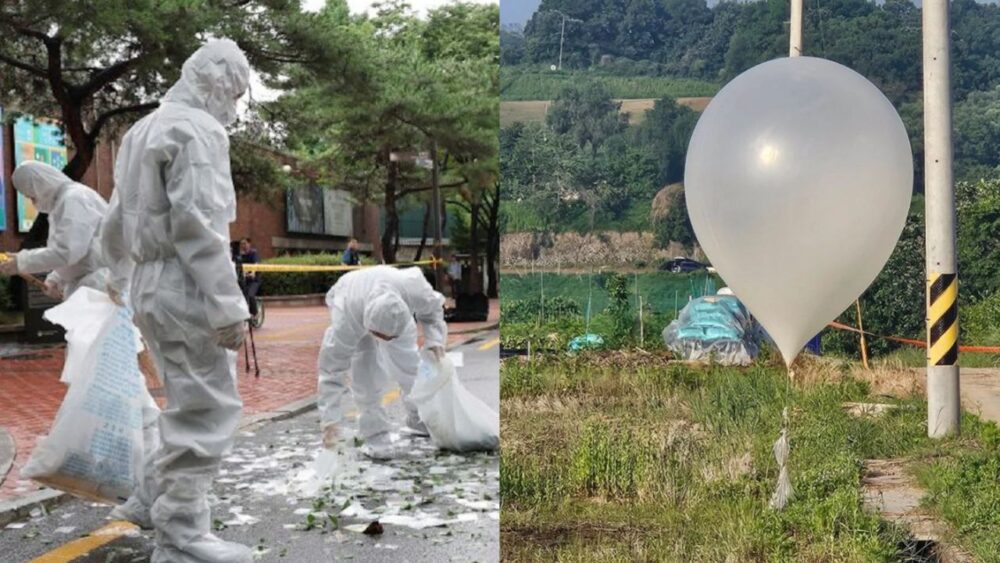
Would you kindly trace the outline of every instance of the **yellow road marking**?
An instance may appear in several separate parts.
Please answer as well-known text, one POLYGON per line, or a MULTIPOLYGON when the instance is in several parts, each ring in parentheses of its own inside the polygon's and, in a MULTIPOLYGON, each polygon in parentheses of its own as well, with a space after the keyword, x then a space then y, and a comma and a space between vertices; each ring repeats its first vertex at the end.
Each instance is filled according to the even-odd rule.
POLYGON ((500 338, 496 338, 487 342, 483 344, 479 347, 479 351, 483 351, 488 350, 500 344, 500 338))
POLYGON ((68 543, 31 561, 30 563, 69 563, 78 558, 88 554, 97 548, 109 543, 133 530, 139 529, 136 525, 123 521, 114 521, 87 536, 68 543))

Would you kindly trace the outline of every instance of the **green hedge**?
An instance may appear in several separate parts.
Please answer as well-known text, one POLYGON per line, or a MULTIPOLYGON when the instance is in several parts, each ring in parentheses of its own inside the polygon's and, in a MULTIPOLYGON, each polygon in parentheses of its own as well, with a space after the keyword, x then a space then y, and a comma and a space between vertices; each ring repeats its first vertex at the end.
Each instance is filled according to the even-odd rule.
MULTIPOLYGON (((287 296, 326 293, 333 284, 342 276, 344 272, 270 272, 261 274, 263 282, 261 288, 260 294, 267 296, 287 296)), ((341 265, 341 253, 322 253, 320 254, 307 254, 284 256, 264 260, 263 264, 306 265, 341 265)), ((363 260, 362 263, 373 263, 369 260, 363 260)))
MULTIPOLYGON (((345 272, 268 272, 261 274, 263 282, 261 288, 260 295, 267 296, 290 296, 326 293, 330 288, 345 272)), ((264 260, 264 264, 302 265, 306 266, 315 265, 329 266, 334 265, 341 265, 341 253, 322 253, 285 256, 264 260)), ((376 261, 366 257, 361 260, 362 265, 377 265, 376 261)))
POLYGON ((10 277, 4 276, 0 276, 0 311, 13 311, 15 308, 16 302, 10 277))

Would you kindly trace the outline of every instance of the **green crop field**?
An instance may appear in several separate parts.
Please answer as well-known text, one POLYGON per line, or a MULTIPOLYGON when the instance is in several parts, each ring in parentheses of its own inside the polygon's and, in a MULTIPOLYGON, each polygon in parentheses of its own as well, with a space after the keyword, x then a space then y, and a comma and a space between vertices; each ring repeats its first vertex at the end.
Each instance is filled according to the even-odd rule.
POLYGON ((665 97, 676 98, 713 96, 719 90, 719 84, 693 79, 658 76, 616 76, 599 74, 592 71, 551 71, 545 70, 501 67, 501 101, 548 100, 556 98, 565 86, 586 81, 600 82, 607 87, 613 98, 626 99, 657 99, 665 97))
MULTIPOLYGON (((591 311, 594 316, 605 309, 608 299, 604 285, 604 276, 600 274, 556 274, 552 273, 518 274, 504 272, 501 281, 501 311, 505 305, 517 300, 538 299, 543 291, 547 299, 557 296, 574 301, 579 305, 581 311, 586 312, 588 297, 592 300, 591 311)), ((691 296, 697 297, 721 287, 719 279, 704 273, 674 274, 667 272, 644 272, 629 275, 633 306, 636 306, 635 285, 638 281, 638 295, 642 296, 644 307, 654 313, 674 315, 675 307, 683 308, 691 296)))
MULTIPOLYGON (((548 108, 552 102, 548 100, 529 100, 525 101, 500 101, 500 121, 501 127, 507 127, 516 122, 544 122, 548 108)), ((644 120, 646 111, 653 108, 656 98, 651 98, 639 99, 619 99, 622 105, 621 112, 628 114, 630 124, 636 125, 644 120)), ((703 111, 712 97, 680 97, 675 99, 677 104, 688 107, 698 112, 703 111)))

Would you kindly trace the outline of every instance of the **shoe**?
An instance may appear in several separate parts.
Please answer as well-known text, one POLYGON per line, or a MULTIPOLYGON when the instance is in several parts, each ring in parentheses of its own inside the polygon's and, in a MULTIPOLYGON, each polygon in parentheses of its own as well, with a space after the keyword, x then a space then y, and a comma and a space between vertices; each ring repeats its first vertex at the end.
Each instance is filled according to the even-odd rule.
POLYGON ((153 525, 150 514, 150 509, 144 506, 134 494, 128 498, 126 502, 113 508, 108 516, 113 520, 127 521, 138 526, 144 530, 153 530, 153 525))
POLYGON ((404 455, 410 444, 408 440, 400 439, 400 435, 390 432, 382 432, 367 438, 360 449, 362 454, 371 459, 381 461, 395 459, 404 455))
POLYGON ((253 559, 253 551, 250 547, 234 542, 224 541, 213 534, 209 533, 194 538, 183 550, 171 545, 157 545, 151 559, 151 563, 200 563, 204 562, 221 563, 251 563, 253 559))
POLYGON ((425 424, 420 419, 418 413, 414 411, 409 413, 407 417, 405 429, 409 430, 411 434, 422 437, 430 437, 430 434, 425 424))

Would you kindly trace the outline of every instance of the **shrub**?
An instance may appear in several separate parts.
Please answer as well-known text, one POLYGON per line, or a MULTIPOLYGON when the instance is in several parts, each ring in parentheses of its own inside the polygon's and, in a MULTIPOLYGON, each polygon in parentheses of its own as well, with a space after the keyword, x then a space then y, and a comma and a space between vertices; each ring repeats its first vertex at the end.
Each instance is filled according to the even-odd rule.
POLYGON ((538 325, 537 321, 529 322, 514 323, 504 320, 501 329, 501 347, 509 349, 530 349, 534 351, 549 351, 558 352, 567 351, 570 339, 583 333, 585 329, 584 324, 580 318, 569 318, 538 325))
POLYGON ((609 299, 607 313, 612 320, 612 339, 617 343, 621 343, 630 339, 635 322, 635 318, 631 311, 629 284, 628 276, 617 273, 610 273, 607 278, 606 283, 609 299))
POLYGON ((962 343, 984 345, 1000 345, 1000 326, 998 322, 1000 318, 1000 291, 973 305, 961 309, 959 317, 960 323, 960 329, 963 333, 962 343))
POLYGON ((13 291, 13 285, 10 277, 0 276, 0 311, 10 311, 15 309, 16 301, 13 291))
MULTIPOLYGON (((276 296, 288 296, 326 293, 330 288, 345 272, 270 272, 263 274, 263 282, 261 288, 261 295, 276 296)), ((266 260, 264 264, 280 264, 310 266, 332 266, 341 265, 341 255, 334 253, 323 253, 283 256, 266 260)), ((368 265, 377 264, 374 260, 364 257, 361 264, 368 265)))
POLYGON ((544 308, 542 298, 517 300, 505 305, 502 311, 502 317, 505 322, 519 323, 524 322, 545 322, 549 320, 568 317, 581 316, 580 305, 573 300, 560 296, 544 298, 544 308))

